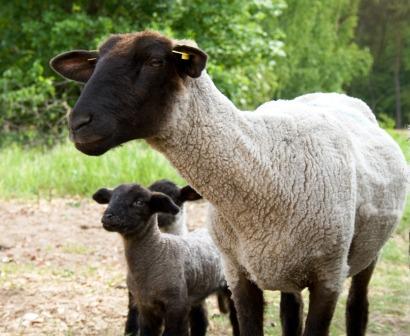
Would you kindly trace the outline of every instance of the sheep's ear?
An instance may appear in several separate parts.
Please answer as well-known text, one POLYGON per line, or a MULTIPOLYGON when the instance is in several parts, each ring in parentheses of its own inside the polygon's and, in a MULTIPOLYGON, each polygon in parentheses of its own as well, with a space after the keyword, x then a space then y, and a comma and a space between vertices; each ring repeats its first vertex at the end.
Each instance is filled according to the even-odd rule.
POLYGON ((50 60, 50 67, 57 73, 63 77, 72 80, 83 83, 87 82, 91 76, 95 68, 98 56, 98 51, 75 50, 60 54, 56 56, 50 60))
POLYGON ((189 201, 193 201, 197 200, 202 199, 202 196, 198 193, 189 185, 185 186, 186 187, 181 188, 179 198, 181 201, 182 202, 189 201))
POLYGON ((151 208, 152 213, 162 212, 165 213, 169 213, 174 215, 178 213, 180 209, 179 208, 172 200, 171 198, 166 195, 161 193, 153 192, 151 198, 149 202, 150 210, 151 208))
POLYGON ((189 46, 183 45, 178 45, 174 47, 172 52, 174 53, 178 70, 181 74, 196 78, 200 76, 203 69, 205 68, 207 60, 207 54, 201 50, 197 48, 189 46))
POLYGON ((108 189, 104 188, 101 188, 93 194, 92 198, 98 203, 101 204, 108 204, 110 200, 112 195, 112 191, 108 189))

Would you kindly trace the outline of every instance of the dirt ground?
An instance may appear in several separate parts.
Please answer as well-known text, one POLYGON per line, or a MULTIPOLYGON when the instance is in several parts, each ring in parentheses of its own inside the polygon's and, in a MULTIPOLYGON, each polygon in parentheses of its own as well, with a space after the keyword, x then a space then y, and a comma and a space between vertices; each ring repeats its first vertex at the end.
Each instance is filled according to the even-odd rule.
MULTIPOLYGON (((127 309, 127 293, 125 285, 125 265, 121 239, 117 234, 105 232, 99 222, 105 207, 84 199, 54 199, 33 201, 0 201, 0 336, 31 335, 96 335, 107 336, 122 335, 127 309)), ((386 257, 379 262, 370 290, 371 310, 368 335, 408 335, 410 316, 408 301, 408 264, 401 261, 408 248, 408 241, 397 234, 390 242, 386 257)), ((208 336, 232 335, 228 319, 217 310, 215 298, 209 298, 208 306, 210 323, 208 336)), ((265 317, 265 334, 270 335, 280 335, 280 330, 277 293, 267 293, 265 300, 269 308, 265 317)), ((202 202, 187 204, 190 229, 204 226, 206 204, 202 202)), ((347 291, 346 286, 332 325, 332 335, 344 335, 344 307, 347 291)))
MULTIPOLYGON (((0 335, 121 335, 127 310, 127 294, 125 284, 125 266, 121 239, 117 234, 106 232, 99 223, 104 207, 86 200, 66 199, 54 199, 50 201, 27 202, 0 201, 0 225, 2 233, 0 239, 0 335)), ((205 203, 188 204, 189 224, 191 228, 204 226, 205 203)), ((209 312, 210 320, 210 332, 218 335, 226 334, 215 331, 221 327, 221 318, 215 304, 215 299, 211 299, 209 312)))

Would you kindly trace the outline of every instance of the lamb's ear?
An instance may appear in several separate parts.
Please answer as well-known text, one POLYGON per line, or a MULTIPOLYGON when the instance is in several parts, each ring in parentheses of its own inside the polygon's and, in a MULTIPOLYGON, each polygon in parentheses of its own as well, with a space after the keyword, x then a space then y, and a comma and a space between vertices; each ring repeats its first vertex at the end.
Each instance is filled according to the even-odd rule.
POLYGON ((101 204, 108 204, 111 198, 112 194, 112 190, 107 189, 105 188, 101 188, 93 194, 92 198, 98 203, 101 204))
POLYGON ((189 185, 185 186, 186 187, 181 188, 179 198, 181 201, 182 202, 189 201, 193 201, 197 200, 202 199, 202 196, 195 190, 189 185))
POLYGON ((98 56, 98 51, 75 50, 60 54, 56 56, 50 60, 50 67, 57 73, 63 77, 72 80, 83 83, 87 82, 91 76, 95 68, 98 56))
POLYGON ((150 210, 151 208, 152 213, 162 212, 165 213, 169 213, 174 215, 178 213, 180 209, 179 208, 172 200, 171 198, 164 194, 156 192, 153 192, 151 198, 149 202, 150 210))
POLYGON ((200 76, 203 69, 205 68, 207 60, 207 54, 198 48, 193 47, 185 45, 178 45, 174 47, 172 52, 174 53, 178 70, 182 74, 187 75, 193 78, 196 78, 200 76))

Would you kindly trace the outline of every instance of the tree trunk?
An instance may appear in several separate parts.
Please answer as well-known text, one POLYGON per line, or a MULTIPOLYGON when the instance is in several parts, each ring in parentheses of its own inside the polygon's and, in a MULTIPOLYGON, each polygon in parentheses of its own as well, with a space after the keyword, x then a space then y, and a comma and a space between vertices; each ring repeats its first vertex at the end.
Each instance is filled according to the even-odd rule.
POLYGON ((400 30, 398 30, 396 38, 396 51, 394 69, 394 74, 395 96, 395 103, 396 107, 395 110, 395 114, 396 128, 403 128, 402 121, 402 117, 401 98, 401 94, 400 71, 401 64, 402 42, 402 35, 400 30))

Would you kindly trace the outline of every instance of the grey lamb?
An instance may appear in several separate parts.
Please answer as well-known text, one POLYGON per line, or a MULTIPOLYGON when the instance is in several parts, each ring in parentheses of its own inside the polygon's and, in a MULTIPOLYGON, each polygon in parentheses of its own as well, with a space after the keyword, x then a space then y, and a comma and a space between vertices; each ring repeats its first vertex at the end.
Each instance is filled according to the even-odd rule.
POLYGON ((189 335, 189 322, 191 322, 191 335, 205 335, 207 323, 203 319, 203 302, 205 298, 214 293, 227 291, 226 283, 222 269, 220 255, 206 229, 200 229, 182 236, 178 236, 161 232, 158 226, 157 213, 175 215, 179 212, 179 208, 170 197, 162 193, 151 191, 136 184, 123 184, 112 190, 102 188, 93 195, 94 200, 101 204, 109 204, 102 218, 103 225, 106 230, 120 233, 123 238, 126 261, 128 266, 127 285, 130 293, 131 309, 135 306, 138 312, 138 324, 135 320, 135 316, 128 315, 126 333, 136 335, 139 329, 141 335, 160 335, 164 323, 164 335, 189 335))

